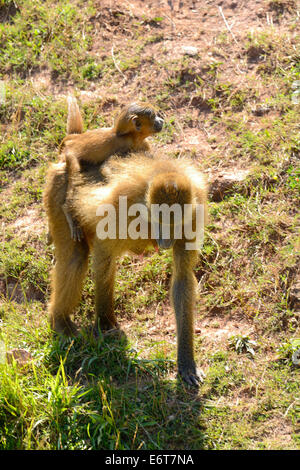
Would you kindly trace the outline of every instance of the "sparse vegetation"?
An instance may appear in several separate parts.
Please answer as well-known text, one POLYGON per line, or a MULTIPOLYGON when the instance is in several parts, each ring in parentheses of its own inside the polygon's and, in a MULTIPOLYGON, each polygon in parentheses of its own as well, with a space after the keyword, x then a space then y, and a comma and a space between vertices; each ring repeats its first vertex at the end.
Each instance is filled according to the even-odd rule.
POLYGON ((150 10, 143 1, 116 2, 74 0, 64 1, 0 0, 0 196, 1 240, 0 269, 0 449, 299 449, 299 389, 300 369, 294 359, 299 348, 299 298, 290 296, 291 289, 299 280, 299 226, 297 217, 299 200, 299 103, 293 98, 295 83, 300 80, 299 17, 294 1, 275 0, 256 3, 222 9, 239 43, 234 43, 215 5, 186 1, 179 11, 150 10), (115 307, 124 336, 102 338, 97 342, 90 336, 89 327, 93 313, 93 274, 86 282, 83 299, 74 319, 84 327, 81 336, 71 341, 51 336, 46 313, 53 248, 46 245, 46 222, 41 200, 45 175, 50 162, 55 160, 66 126, 66 95, 71 91, 78 95, 87 128, 110 125, 119 107, 140 96, 159 107, 165 118, 165 129, 154 138, 154 147, 176 157, 191 156, 207 174, 229 169, 249 169, 249 176, 229 191, 217 202, 209 202, 210 219, 196 274, 199 285, 199 298, 195 315, 195 345, 197 362, 207 375, 197 392, 179 383, 175 375, 175 322, 167 295, 173 260, 170 252, 144 254, 144 258, 126 256, 119 261, 115 307), (29 351, 32 359, 25 365, 6 360, 6 352, 15 348, 29 351), (196 46, 200 53, 189 57, 181 51, 184 44, 196 46))

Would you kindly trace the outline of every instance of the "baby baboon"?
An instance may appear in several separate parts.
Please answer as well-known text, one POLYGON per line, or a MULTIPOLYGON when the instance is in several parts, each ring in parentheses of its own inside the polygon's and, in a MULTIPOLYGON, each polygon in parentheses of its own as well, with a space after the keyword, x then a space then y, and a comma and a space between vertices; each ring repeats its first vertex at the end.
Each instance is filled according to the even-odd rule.
POLYGON ((82 118, 77 104, 75 98, 69 98, 68 105, 67 135, 62 142, 61 147, 63 154, 63 158, 76 158, 79 163, 83 161, 95 164, 101 163, 110 156, 117 153, 127 153, 128 151, 147 150, 151 149, 145 139, 150 136, 161 131, 163 126, 163 119, 159 117, 153 106, 148 103, 132 103, 125 107, 117 117, 112 128, 99 128, 82 133, 82 118))
POLYGON ((171 299, 175 311, 177 328, 177 348, 178 370, 183 379, 190 384, 196 385, 199 380, 194 359, 193 346, 193 313, 197 284, 193 271, 197 258, 199 246, 188 247, 187 243, 195 242, 197 229, 201 228, 197 216, 197 206, 202 206, 206 215, 206 182, 194 163, 184 159, 176 160, 169 158, 152 158, 146 155, 131 155, 124 159, 114 158, 104 163, 99 173, 98 181, 77 174, 76 189, 71 200, 72 210, 84 231, 84 239, 80 242, 70 242, 68 225, 59 207, 64 196, 63 181, 56 178, 58 170, 63 172, 63 168, 55 170, 56 174, 53 179, 53 170, 50 169, 48 183, 50 190, 57 195, 51 206, 46 207, 50 228, 55 246, 56 264, 53 270, 49 313, 52 329, 59 333, 71 334, 78 329, 69 317, 79 302, 83 283, 87 268, 88 253, 92 252, 95 275, 95 308, 96 312, 95 329, 109 329, 115 327, 116 323, 113 306, 114 298, 114 282, 116 258, 126 252, 142 253, 147 246, 166 248, 173 247, 173 272, 171 284, 171 299), (169 220, 164 219, 160 214, 151 209, 164 206, 170 209, 169 220), (133 228, 138 226, 143 226, 143 234, 138 238, 133 228), (187 236, 184 229, 189 221, 192 227, 192 234, 187 236), (175 215, 175 207, 184 216, 179 219, 175 215), (111 229, 111 233, 103 233, 103 227, 111 229), (141 214, 137 224, 136 217, 137 211, 141 214), (181 228, 181 237, 176 231, 181 228), (124 200, 128 209, 124 211, 124 200), (186 207, 191 209, 185 212, 186 207))
POLYGON ((150 150, 150 146, 145 139, 149 136, 161 131, 163 126, 163 119, 158 116, 153 106, 147 103, 133 103, 125 107, 117 118, 112 128, 100 128, 82 133, 83 129, 83 124, 81 115, 75 98, 68 98, 68 108, 67 135, 62 142, 61 147, 61 160, 66 161, 67 167, 68 181, 65 201, 63 205, 63 209, 71 230, 71 237, 75 240, 80 240, 82 235, 80 226, 75 218, 71 213, 71 207, 69 201, 73 196, 75 189, 73 182, 77 173, 85 169, 91 165, 98 165, 112 155, 117 154, 125 154, 131 151, 141 151, 150 150))

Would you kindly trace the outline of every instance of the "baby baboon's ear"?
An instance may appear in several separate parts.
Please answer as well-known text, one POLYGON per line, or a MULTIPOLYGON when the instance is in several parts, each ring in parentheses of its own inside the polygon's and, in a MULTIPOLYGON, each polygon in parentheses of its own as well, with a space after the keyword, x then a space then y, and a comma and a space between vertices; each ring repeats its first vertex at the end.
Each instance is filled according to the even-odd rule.
POLYGON ((140 131, 142 126, 142 125, 137 115, 133 115, 131 118, 132 121, 137 131, 140 131))

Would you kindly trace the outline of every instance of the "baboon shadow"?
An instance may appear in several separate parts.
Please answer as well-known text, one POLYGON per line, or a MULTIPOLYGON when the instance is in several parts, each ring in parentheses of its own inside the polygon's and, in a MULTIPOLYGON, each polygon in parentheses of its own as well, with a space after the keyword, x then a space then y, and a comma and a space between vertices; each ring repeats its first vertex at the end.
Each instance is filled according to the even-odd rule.
POLYGON ((201 419, 201 411, 203 407, 201 395, 201 388, 191 387, 182 382, 180 378, 168 379, 169 372, 176 376, 174 361, 162 360, 148 360, 140 356, 140 352, 133 348, 123 330, 111 331, 96 338, 88 329, 83 329, 77 337, 68 339, 57 335, 53 337, 52 348, 50 355, 52 372, 57 373, 62 365, 69 384, 78 384, 85 390, 89 391, 87 396, 88 406, 91 413, 102 413, 103 402, 99 396, 99 389, 109 391, 109 395, 113 397, 111 404, 113 413, 117 410, 123 409, 123 415, 118 411, 119 428, 125 426, 130 414, 132 430, 138 428, 142 436, 139 440, 144 441, 144 448, 155 449, 173 449, 198 450, 204 448, 205 432, 205 426, 201 419), (93 401, 88 401, 89 393, 93 396, 93 401))

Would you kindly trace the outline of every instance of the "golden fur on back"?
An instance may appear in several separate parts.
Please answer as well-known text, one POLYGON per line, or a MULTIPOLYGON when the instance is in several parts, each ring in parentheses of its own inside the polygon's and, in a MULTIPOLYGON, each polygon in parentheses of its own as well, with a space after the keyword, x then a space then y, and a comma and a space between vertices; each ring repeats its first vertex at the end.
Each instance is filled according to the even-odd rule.
POLYGON ((207 185, 203 174, 195 168, 195 164, 190 159, 177 159, 140 154, 132 154, 126 158, 115 157, 104 164, 96 182, 89 182, 89 175, 80 176, 76 183, 77 188, 73 200, 72 210, 81 223, 89 226, 92 231, 97 223, 96 210, 98 206, 109 202, 117 205, 119 196, 127 196, 128 205, 149 200, 154 192, 156 186, 160 187, 161 199, 151 199, 152 203, 160 204, 166 201, 170 204, 196 203, 205 205, 207 194, 207 185), (179 192, 173 185, 168 189, 165 185, 168 181, 174 183, 178 182, 179 192), (82 200, 85 200, 86 210, 82 211, 82 200))

